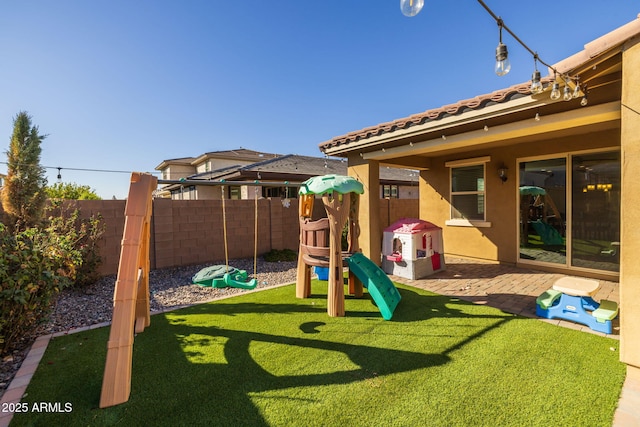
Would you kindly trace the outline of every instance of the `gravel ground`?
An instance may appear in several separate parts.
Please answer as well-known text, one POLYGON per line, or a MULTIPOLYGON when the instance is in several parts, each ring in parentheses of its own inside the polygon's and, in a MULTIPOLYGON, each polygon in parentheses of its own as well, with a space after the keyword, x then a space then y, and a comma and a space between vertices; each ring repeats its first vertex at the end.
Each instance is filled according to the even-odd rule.
MULTIPOLYGON (((80 289, 66 289, 59 294, 52 311, 49 321, 37 329, 33 336, 23 338, 15 350, 0 361, 0 399, 15 375, 35 338, 40 335, 71 330, 81 327, 111 321, 113 305, 113 292, 117 275, 110 275, 102 278, 94 284, 80 289)), ((225 296, 247 292, 242 289, 229 287, 225 288, 202 287, 191 283, 191 278, 201 269, 212 264, 152 270, 149 275, 151 313, 174 307, 195 304, 213 300, 225 296)), ((258 258, 257 271, 258 289, 296 281, 297 262, 268 262, 258 258)), ((250 277, 253 277, 253 259, 230 260, 229 264, 237 269, 246 270, 250 277)))

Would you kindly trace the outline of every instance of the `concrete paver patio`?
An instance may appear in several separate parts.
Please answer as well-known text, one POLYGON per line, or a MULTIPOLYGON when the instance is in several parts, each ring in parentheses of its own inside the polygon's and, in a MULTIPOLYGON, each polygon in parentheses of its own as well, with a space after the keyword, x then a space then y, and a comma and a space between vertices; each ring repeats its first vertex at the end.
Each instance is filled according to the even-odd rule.
MULTIPOLYGON (((413 280, 391 275, 391 279, 397 282, 431 291, 438 294, 452 296, 478 304, 486 304, 513 314, 536 318, 536 298, 545 291, 551 288, 556 280, 567 275, 545 272, 505 265, 447 257, 446 262, 446 269, 423 279, 413 280)), ((603 299, 619 302, 618 283, 613 281, 599 280, 600 288, 594 298, 597 302, 603 299)), ((552 319, 540 319, 546 322, 605 336, 606 334, 593 331, 586 326, 562 320, 552 319)), ((613 322, 613 333, 607 336, 614 338, 619 338, 619 322, 617 318, 613 322)))

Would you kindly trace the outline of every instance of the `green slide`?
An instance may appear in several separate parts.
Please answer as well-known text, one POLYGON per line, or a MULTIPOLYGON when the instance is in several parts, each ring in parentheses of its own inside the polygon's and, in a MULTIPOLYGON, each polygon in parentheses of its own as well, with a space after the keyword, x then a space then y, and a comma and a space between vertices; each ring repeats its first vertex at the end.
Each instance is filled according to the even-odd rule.
POLYGON ((348 258, 348 263, 350 271, 363 283, 363 286, 367 288, 369 293, 381 312, 382 316, 385 320, 390 320, 396 307, 401 299, 401 295, 393 283, 382 269, 361 253, 357 253, 348 258))

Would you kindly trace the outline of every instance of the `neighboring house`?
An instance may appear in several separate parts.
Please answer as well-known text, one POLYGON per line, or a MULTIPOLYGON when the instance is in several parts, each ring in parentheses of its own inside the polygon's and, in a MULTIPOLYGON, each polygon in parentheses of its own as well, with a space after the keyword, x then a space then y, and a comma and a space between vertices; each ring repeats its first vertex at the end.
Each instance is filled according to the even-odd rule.
MULTIPOLYGON (((193 181, 217 181, 224 180, 229 183, 225 187, 225 197, 231 199, 251 199, 259 197, 297 198, 298 186, 286 186, 282 183, 300 183, 314 176, 333 174, 347 175, 347 165, 345 160, 288 154, 249 164, 225 166, 178 178, 186 178, 190 182, 183 184, 169 184, 162 188, 163 193, 175 199, 219 199, 222 194, 219 186, 197 185, 193 181), (261 186, 247 185, 246 182, 260 181, 261 186), (271 187, 268 183, 274 183, 271 187)), ((418 174, 416 170, 390 167, 380 167, 379 197, 392 198, 418 198, 418 174)), ((168 160, 160 165, 168 164, 168 160)))
POLYGON ((267 153, 250 150, 241 147, 241 148, 233 150, 218 151, 205 153, 197 157, 186 157, 167 160, 162 161, 155 169, 160 171, 162 175, 160 179, 170 180, 174 180, 227 167, 245 165, 262 161, 267 159, 279 157, 279 154, 267 153))
MULTIPOLYGON (((588 98, 582 102, 583 94, 568 101, 549 99, 553 74, 545 79, 546 88, 541 94, 532 94, 529 82, 337 137, 320 144, 321 151, 330 156, 339 156, 348 159, 349 174, 358 176, 369 187, 377 186, 377 171, 381 163, 419 169, 419 217, 443 228, 444 249, 447 254, 511 264, 553 272, 619 280, 621 304, 621 360, 640 372, 640 264, 640 181, 635 171, 640 171, 640 18, 585 45, 584 50, 554 65, 561 88, 565 85, 562 75, 579 76, 579 82, 588 98)), ((360 246, 371 259, 380 260, 381 229, 377 215, 378 200, 365 194, 360 198, 360 246)))
MULTIPOLYGON (((234 168, 281 156, 277 154, 260 152, 242 148, 232 150, 218 151, 205 153, 197 157, 187 157, 165 160, 160 163, 155 169, 161 171, 161 179, 166 180, 178 180, 215 170, 227 168, 234 168)), ((166 186, 162 186, 156 193, 157 197, 189 198, 184 196, 185 191, 184 187, 166 186)))

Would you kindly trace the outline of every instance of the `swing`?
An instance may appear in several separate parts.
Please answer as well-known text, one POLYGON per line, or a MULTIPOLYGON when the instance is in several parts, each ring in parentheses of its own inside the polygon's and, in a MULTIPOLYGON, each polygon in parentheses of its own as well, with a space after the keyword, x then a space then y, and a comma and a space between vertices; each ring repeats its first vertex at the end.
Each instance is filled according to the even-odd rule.
POLYGON ((226 211, 225 202, 225 186, 221 186, 222 196, 223 224, 223 234, 225 253, 225 263, 227 270, 223 277, 226 285, 238 288, 249 289, 254 289, 257 285, 257 280, 255 277, 257 274, 257 242, 258 212, 257 193, 255 198, 254 237, 254 278, 249 281, 246 271, 242 270, 229 271, 230 267, 229 266, 228 245, 227 234, 226 211))
POLYGON ((257 189, 256 187, 254 229, 254 264, 253 279, 249 279, 246 271, 229 266, 226 214, 225 197, 225 186, 221 186, 222 197, 223 231, 223 235, 225 255, 225 266, 217 265, 207 267, 199 271, 192 279, 192 283, 203 286, 207 286, 219 288, 231 286, 232 287, 251 290, 257 286, 257 256, 258 234, 258 206, 257 189))

